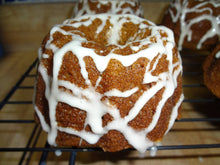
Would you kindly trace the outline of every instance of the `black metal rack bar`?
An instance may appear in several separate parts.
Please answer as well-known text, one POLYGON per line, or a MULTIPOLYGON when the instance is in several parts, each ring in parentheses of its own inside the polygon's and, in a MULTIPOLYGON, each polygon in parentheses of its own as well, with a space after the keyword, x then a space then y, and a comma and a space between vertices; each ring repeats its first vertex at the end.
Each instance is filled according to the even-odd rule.
MULTIPOLYGON (((25 148, 31 147, 30 146, 30 145, 32 141, 32 140, 34 137, 34 135, 37 129, 37 125, 35 123, 35 126, 32 132, 27 144, 25 148)), ((19 165, 21 165, 24 160, 25 157, 27 153, 28 152, 24 151, 20 160, 19 165)))
MULTIPOLYGON (((8 103, 9 98, 11 97, 18 88, 23 81, 31 71, 36 65, 38 61, 38 59, 36 59, 30 66, 27 70, 21 77, 15 85, 6 96, 2 102, 0 102, 0 111, 4 105, 8 103)), ((27 102, 23 102, 24 104, 27 102)), ((13 103, 15 102, 10 102, 13 103)))
POLYGON ((73 151, 72 150, 69 161, 69 165, 75 165, 76 158, 77 152, 73 151))
MULTIPOLYGON (((99 148, 63 148, 55 147, 51 148, 47 146, 49 145, 45 145, 45 147, 39 148, 30 147, 26 148, 0 148, 0 152, 22 152, 20 151, 29 152, 46 152, 42 154, 48 155, 45 153, 50 152, 55 152, 58 150, 62 152, 103 152, 103 150, 99 148)), ((171 150, 188 149, 197 149, 214 148, 220 148, 220 144, 192 144, 190 145, 180 145, 158 146, 150 147, 146 150, 151 151, 153 147, 154 148, 156 147, 157 150, 171 150)), ((135 149, 126 149, 125 151, 133 151, 135 149)), ((46 158, 47 157, 43 156, 42 160, 45 160, 46 158)), ((124 152, 122 151, 120 151, 120 152, 124 152)))

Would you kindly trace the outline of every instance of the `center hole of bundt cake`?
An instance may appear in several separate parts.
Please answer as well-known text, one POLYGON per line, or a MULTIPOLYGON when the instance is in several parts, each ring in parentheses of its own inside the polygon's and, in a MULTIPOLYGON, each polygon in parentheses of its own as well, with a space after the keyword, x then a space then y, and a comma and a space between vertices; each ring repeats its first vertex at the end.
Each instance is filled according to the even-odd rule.
MULTIPOLYGON (((97 23, 95 20, 91 25, 87 27, 87 31, 84 31, 86 37, 88 41, 93 41, 91 42, 85 42, 81 45, 84 47, 95 49, 95 52, 100 55, 104 56, 108 55, 114 48, 114 53, 122 55, 129 55, 134 53, 138 50, 133 50, 132 47, 139 47, 140 44, 140 40, 144 39, 151 35, 151 30, 146 26, 146 28, 140 28, 141 24, 136 24, 134 23, 129 20, 126 21, 122 24, 115 28, 111 23, 107 20, 104 27, 101 26, 102 24, 101 20, 97 19, 97 23), (95 27, 94 24, 98 24, 95 27), (92 32, 90 33, 87 35, 88 32, 92 32)), ((146 22, 142 23, 142 24, 147 25, 150 25, 146 22)), ((146 45, 141 48, 146 48, 149 46, 147 45, 146 45)), ((151 42, 157 42, 152 39, 151 42)))
POLYGON ((87 27, 81 27, 79 31, 83 31, 88 41, 92 41, 96 43, 99 47, 105 48, 106 46, 113 45, 119 45, 123 46, 130 42, 134 42, 134 41, 142 39, 151 34, 151 30, 147 29, 140 29, 140 24, 136 24, 134 23, 129 19, 124 21, 124 23, 119 23, 115 25, 114 25, 108 20, 104 23, 103 24, 102 20, 98 18, 92 21, 94 22, 87 27))

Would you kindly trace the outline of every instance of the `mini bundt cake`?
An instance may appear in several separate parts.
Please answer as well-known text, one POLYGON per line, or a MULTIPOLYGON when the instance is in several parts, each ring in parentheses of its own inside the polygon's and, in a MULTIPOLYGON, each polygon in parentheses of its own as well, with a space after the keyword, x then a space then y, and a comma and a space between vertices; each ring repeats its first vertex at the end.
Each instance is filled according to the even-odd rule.
POLYGON ((178 45, 178 49, 181 50, 184 48, 195 50, 210 50, 214 48, 219 41, 220 33, 220 1, 212 0, 174 0, 170 5, 162 21, 162 24, 168 27, 174 31, 175 40, 178 45))
POLYGON ((144 19, 134 15, 120 15, 98 14, 96 15, 86 15, 73 19, 66 20, 63 24, 54 26, 44 40, 42 46, 39 51, 39 62, 35 98, 35 108, 37 116, 44 130, 48 132, 48 142, 52 145, 88 147, 99 147, 106 151, 114 152, 129 148, 134 148, 141 152, 145 152, 148 147, 161 140, 171 127, 176 119, 181 117, 180 111, 183 98, 182 89, 182 68, 180 56, 177 49, 174 41, 173 32, 164 26, 158 26, 144 19))
POLYGON ((143 17, 143 9, 139 2, 139 0, 79 0, 74 9, 74 12, 73 17, 78 17, 87 14, 98 14, 102 13, 117 14, 131 14, 143 17))
POLYGON ((203 63, 204 77, 204 82, 206 86, 207 86, 209 90, 219 98, 220 98, 220 44, 218 44, 211 54, 206 58, 204 64, 203 63))

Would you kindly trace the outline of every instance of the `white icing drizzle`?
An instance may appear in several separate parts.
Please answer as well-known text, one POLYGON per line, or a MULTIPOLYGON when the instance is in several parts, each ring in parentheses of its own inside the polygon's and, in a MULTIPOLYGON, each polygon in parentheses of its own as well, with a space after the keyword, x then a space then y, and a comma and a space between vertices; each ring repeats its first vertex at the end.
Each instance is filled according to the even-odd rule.
POLYGON ((134 88, 124 92, 122 92, 116 89, 112 89, 112 90, 105 93, 105 96, 109 96, 108 97, 112 96, 125 97, 129 97, 130 96, 139 90, 138 87, 136 87, 134 88))
MULTIPOLYGON (((117 43, 119 36, 115 33, 119 33, 123 23, 127 22, 127 18, 131 19, 133 23, 141 25, 138 27, 142 32, 147 26, 151 31, 151 35, 139 41, 141 46, 148 44, 148 48, 131 55, 124 56, 113 53, 114 48, 107 56, 101 56, 95 53, 94 49, 82 47, 82 42, 86 42, 86 39, 71 32, 67 32, 59 28, 63 25, 58 25, 53 28, 50 33, 51 35, 46 44, 46 48, 51 48, 54 54, 53 63, 53 79, 48 75, 45 67, 40 63, 38 70, 42 76, 46 87, 45 92, 45 96, 49 104, 50 128, 36 105, 35 108, 36 111, 44 130, 48 132, 48 142, 52 145, 56 145, 55 141, 58 130, 64 132, 78 136, 84 140, 91 144, 97 143, 100 138, 110 130, 116 130, 120 131, 132 146, 142 153, 144 153, 148 147, 153 146, 154 143, 145 136, 154 129, 157 124, 159 118, 163 107, 166 102, 173 94, 177 86, 177 78, 182 72, 182 68, 180 56, 178 55, 179 61, 173 64, 173 55, 172 50, 175 46, 174 38, 172 31, 165 27, 161 26, 157 26, 149 21, 150 26, 141 24, 145 19, 132 15, 117 15, 101 14, 99 15, 86 15, 78 18, 78 20, 89 18, 87 21, 80 23, 70 23, 75 19, 71 19, 64 22, 64 25, 76 27, 83 25, 87 26, 91 24, 93 20, 98 18, 102 20, 103 24, 98 27, 99 31, 100 31, 108 20, 115 26, 110 30, 111 37, 108 44, 117 43), (90 55, 101 75, 106 69, 110 60, 115 58, 125 66, 131 66, 138 58, 143 57, 147 58, 150 62, 147 64, 145 74, 143 80, 143 84, 152 83, 157 83, 147 90, 140 96, 127 116, 122 119, 118 109, 110 103, 108 99, 101 100, 104 96, 127 97, 131 96, 140 89, 137 87, 122 92, 117 89, 113 89, 102 94, 96 92, 96 88, 98 87, 101 80, 101 76, 98 79, 94 88, 90 82, 83 58, 90 55), (57 125, 56 116, 56 109, 58 102, 62 102, 74 107, 84 110, 87 114, 85 125, 89 124, 93 132, 88 132, 84 130, 78 131, 72 128, 65 128, 57 125), (84 89, 68 81, 60 80, 57 78, 62 64, 65 53, 70 51, 77 56, 81 69, 81 73, 88 87, 89 88, 84 89), (130 127, 128 123, 135 118, 146 103, 162 88, 164 88, 164 92, 162 98, 159 102, 152 120, 148 127, 142 130, 135 130, 134 128, 130 127), (53 34, 58 31, 65 35, 71 35, 73 40, 59 49, 54 46, 51 42, 53 41, 53 34), (167 72, 163 72, 157 76, 153 76, 152 73, 158 65, 159 59, 165 54, 169 63, 167 72), (114 120, 110 122, 104 127, 102 125, 102 116, 108 113, 112 116, 114 120), (60 86, 65 87, 73 92, 65 92, 59 88, 60 86), (156 56, 157 58, 153 66, 150 70, 150 63, 156 56), (167 32, 167 37, 161 37, 160 31, 167 32), (152 36, 156 38, 156 43, 149 41, 152 36), (166 45, 164 45, 164 41, 167 41, 166 45)), ((173 107, 172 113, 167 131, 171 128, 176 118, 178 113, 177 111, 183 100, 183 96, 182 94, 177 103, 173 107)), ((39 51, 39 59, 47 58, 42 51, 39 51)), ((117 46, 119 47, 123 47, 130 43, 130 41, 123 46, 117 46)))
POLYGON ((46 122, 43 115, 42 114, 36 105, 35 104, 34 108, 37 115, 38 116, 41 123, 42 127, 45 132, 49 132, 50 131, 50 127, 49 126, 46 122))
POLYGON ((56 157, 57 155, 58 157, 62 155, 62 151, 60 150, 56 150, 55 153, 56 157))
POLYGON ((184 98, 183 94, 182 94, 179 102, 174 106, 171 116, 168 127, 168 129, 167 129, 165 134, 167 134, 172 127, 177 117, 178 113, 178 109, 180 106, 184 98))
POLYGON ((82 9, 80 9, 79 11, 77 3, 74 9, 73 17, 78 17, 84 15, 85 13, 88 14, 96 14, 96 11, 92 10, 91 9, 89 5, 89 1, 93 4, 91 5, 95 5, 96 2, 97 4, 97 6, 96 6, 99 10, 101 7, 101 5, 106 5, 109 3, 111 3, 111 8, 105 13, 114 14, 118 14, 118 12, 122 12, 119 14, 132 14, 143 17, 143 9, 141 5, 139 5, 139 0, 80 0, 79 1, 78 3, 82 4, 82 9), (129 4, 134 7, 138 5, 138 9, 135 11, 131 8, 130 7, 122 8, 122 7, 125 3, 129 4))
POLYGON ((152 157, 156 156, 157 151, 157 147, 156 146, 152 146, 154 147, 151 147, 150 152, 150 156, 152 157))
POLYGON ((215 56, 216 58, 220 58, 220 51, 218 51, 215 56))
POLYGON ((173 22, 176 23, 179 19, 180 23, 180 35, 178 43, 178 49, 182 51, 182 45, 184 41, 184 40, 187 36, 187 41, 191 41, 191 40, 193 33, 191 29, 192 26, 197 23, 201 21, 206 20, 210 21, 211 25, 211 28, 205 33, 197 44, 197 49, 201 48, 203 43, 208 39, 213 37, 216 35, 220 36, 220 16, 214 16, 213 13, 212 9, 207 7, 202 7, 208 4, 212 4, 215 8, 220 7, 220 1, 211 0, 207 1, 202 0, 202 1, 193 7, 192 8, 188 8, 188 0, 183 0, 181 3, 181 0, 175 0, 175 1, 171 3, 171 7, 168 12, 170 13, 173 22), (186 15, 193 12, 196 12, 200 13, 204 11, 208 11, 210 13, 208 14, 204 14, 200 16, 198 16, 190 20, 185 21, 186 15), (175 15, 172 10, 173 7, 176 11, 175 15))

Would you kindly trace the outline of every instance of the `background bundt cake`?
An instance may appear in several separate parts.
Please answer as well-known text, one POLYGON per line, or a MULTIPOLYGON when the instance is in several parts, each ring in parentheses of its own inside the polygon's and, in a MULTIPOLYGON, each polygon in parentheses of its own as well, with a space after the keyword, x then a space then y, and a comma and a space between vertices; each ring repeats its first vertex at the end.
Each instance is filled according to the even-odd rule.
POLYGON ((173 0, 170 5, 163 19, 162 24, 168 27, 174 31, 175 39, 178 44, 178 49, 181 50, 182 48, 204 50, 209 50, 215 47, 219 41, 220 33, 220 1, 212 0, 173 0))
POLYGON ((203 65, 203 67, 204 73, 203 71, 204 77, 204 82, 205 84, 210 90, 214 94, 219 98, 220 98, 220 44, 218 44, 211 54, 208 56, 207 57, 203 65))
POLYGON ((143 17, 143 9, 139 2, 139 0, 79 0, 74 9, 74 12, 73 17, 76 17, 81 16, 85 14, 98 14, 102 13, 117 14, 131 14, 143 17))
POLYGON ((156 25, 142 18, 132 15, 120 15, 98 14, 96 15, 86 15, 73 19, 66 20, 63 24, 54 26, 44 40, 39 52, 39 61, 35 100, 35 110, 43 129, 48 132, 48 142, 52 145, 56 145, 86 147, 100 147, 105 151, 118 151, 129 148, 134 148, 141 152, 145 152, 148 147, 152 146, 156 142, 160 141, 172 126, 176 118, 180 118, 180 111, 183 98, 182 89, 182 69, 180 57, 175 44, 172 31, 165 27, 156 25))

